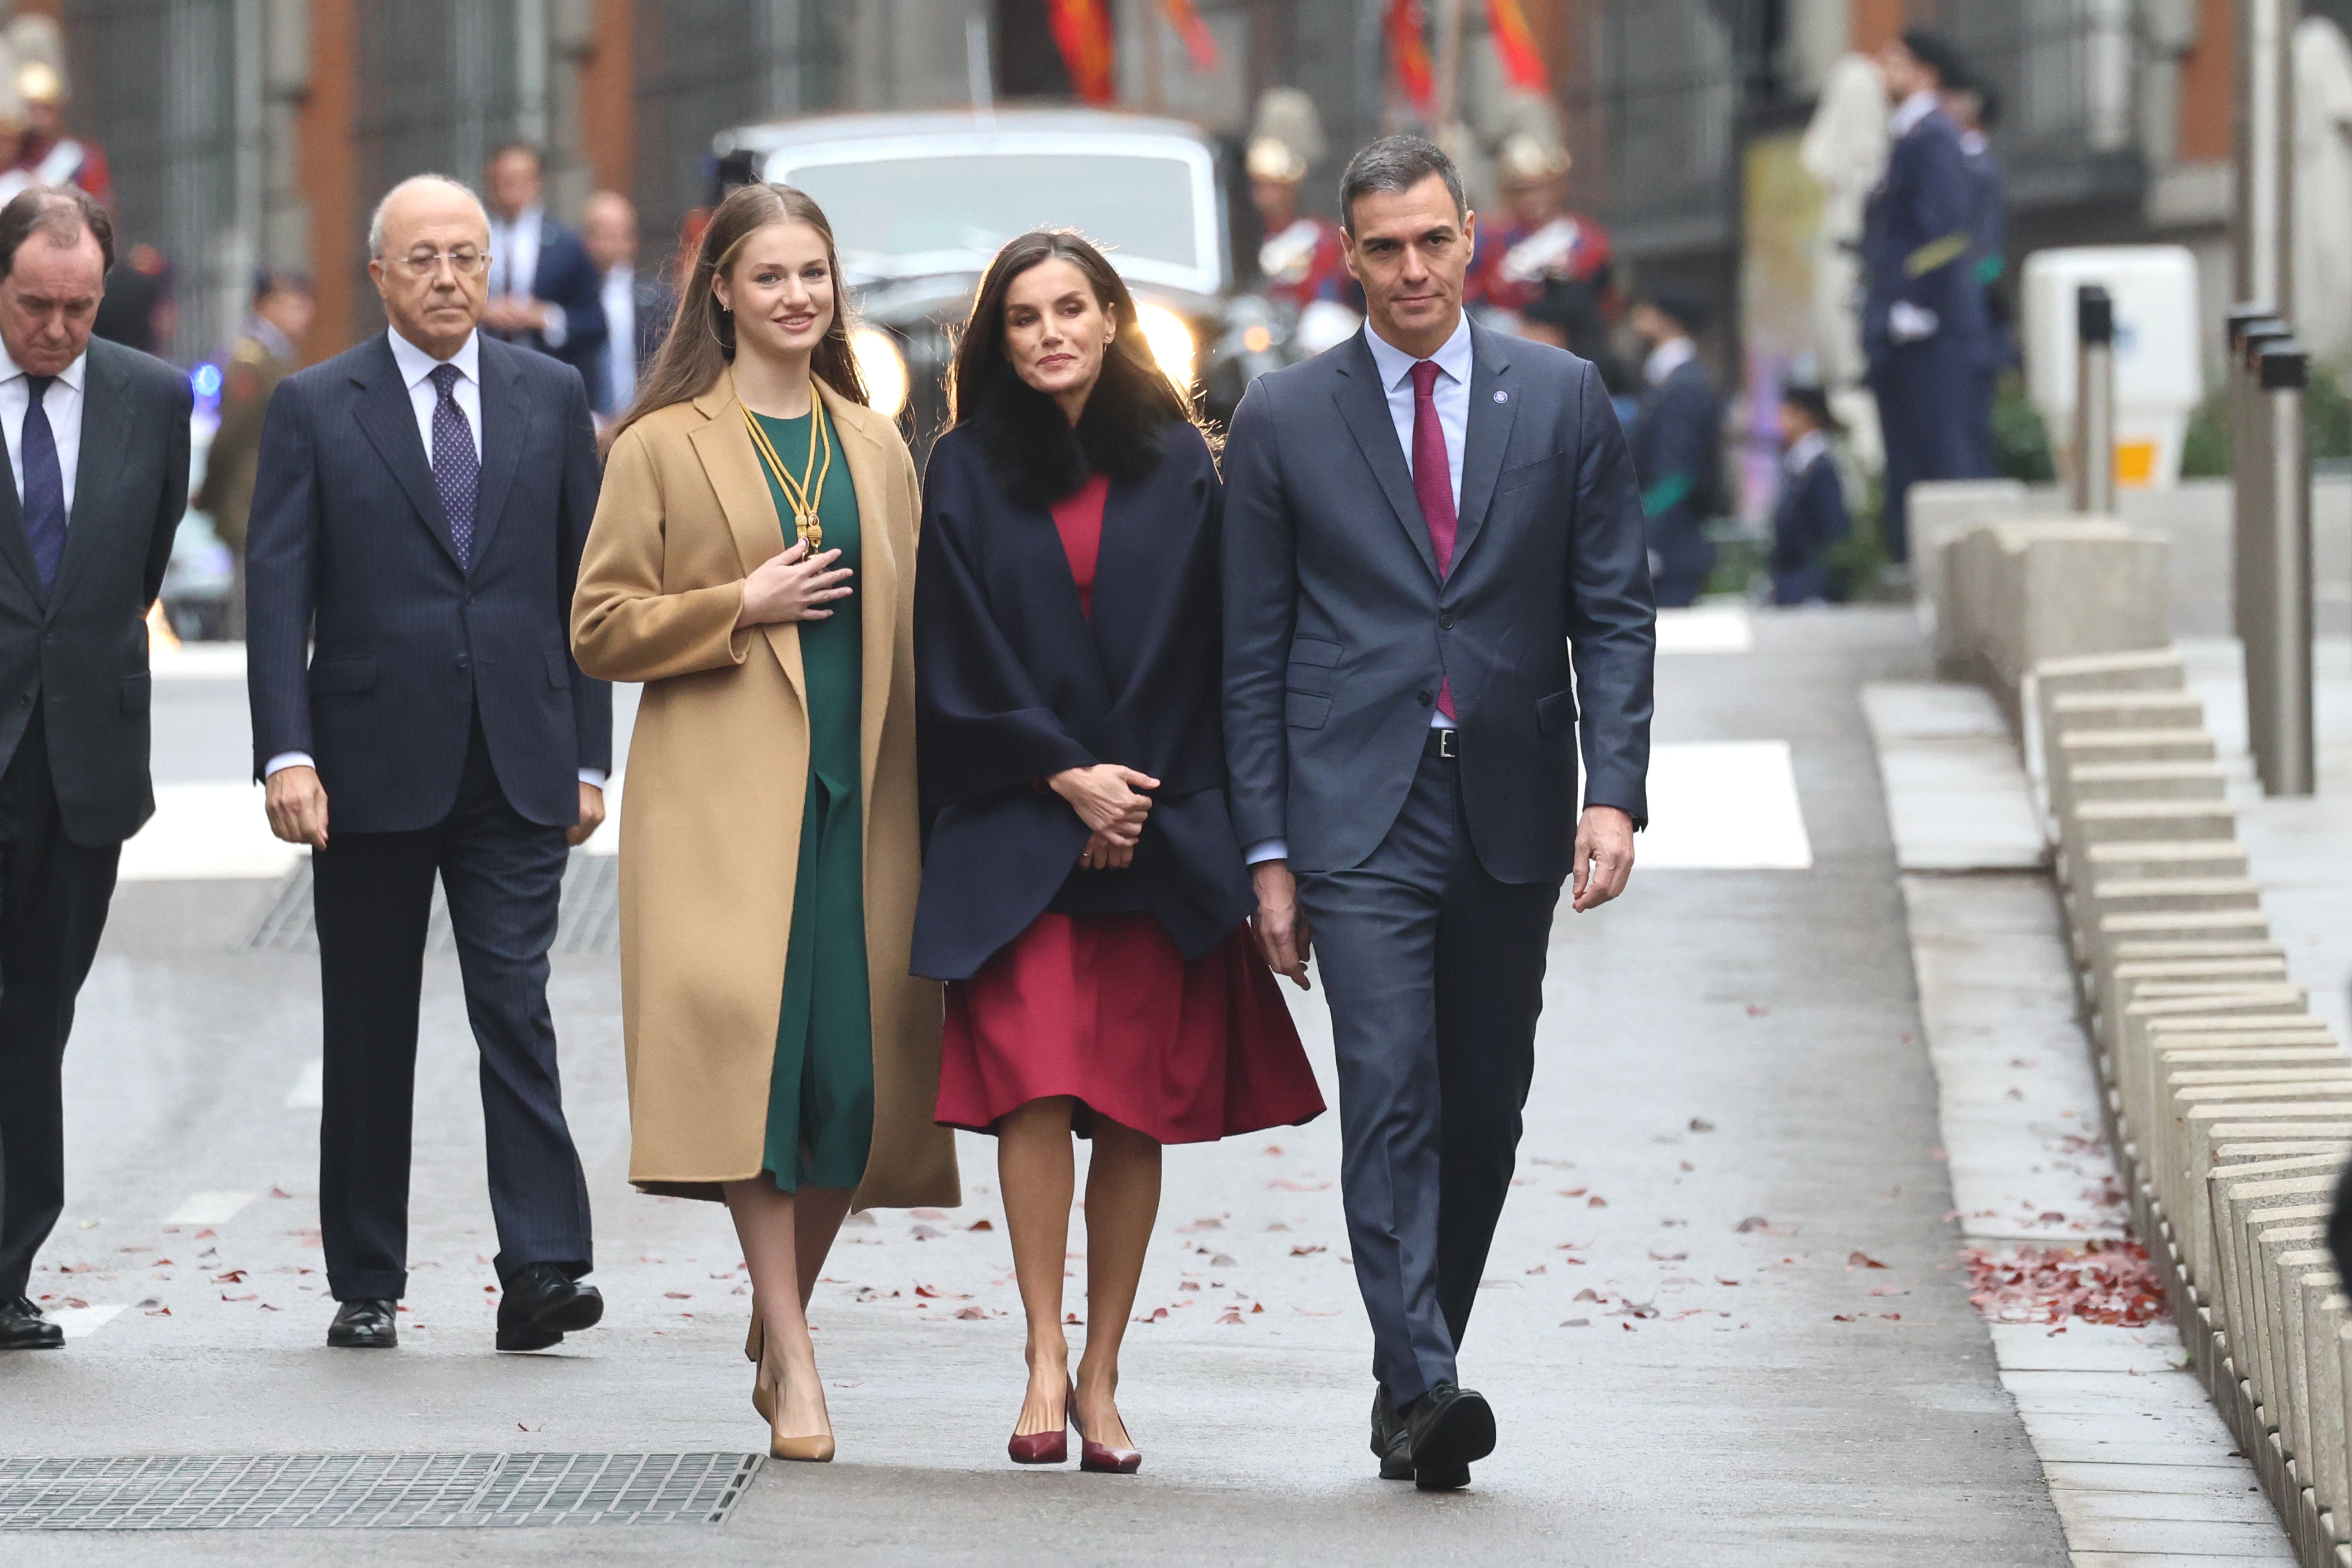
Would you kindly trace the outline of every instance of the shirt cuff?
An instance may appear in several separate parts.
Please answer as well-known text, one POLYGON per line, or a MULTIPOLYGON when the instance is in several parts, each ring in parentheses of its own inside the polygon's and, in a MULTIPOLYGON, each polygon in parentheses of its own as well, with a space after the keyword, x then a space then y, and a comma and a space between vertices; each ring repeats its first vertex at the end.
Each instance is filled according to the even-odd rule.
POLYGON ((549 349, 560 349, 564 346, 569 335, 568 310, 561 306, 552 306, 548 320, 541 329, 541 338, 549 349))
POLYGON ((315 768, 315 761, 310 753, 297 751, 276 754, 268 759, 263 770, 265 779, 287 768, 298 765, 315 768))
POLYGON ((1275 838, 1261 841, 1249 847, 1245 852, 1245 863, 1253 866, 1262 862, 1276 860, 1287 860, 1288 853, 1286 840, 1275 838))
POLYGON ((593 768, 582 768, 578 770, 579 783, 595 787, 601 790, 606 787, 609 776, 607 770, 593 768))

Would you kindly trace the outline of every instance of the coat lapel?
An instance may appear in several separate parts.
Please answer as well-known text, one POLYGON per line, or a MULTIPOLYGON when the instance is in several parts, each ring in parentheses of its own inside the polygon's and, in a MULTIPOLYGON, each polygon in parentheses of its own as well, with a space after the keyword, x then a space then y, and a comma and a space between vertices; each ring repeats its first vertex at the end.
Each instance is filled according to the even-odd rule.
POLYGON ((120 466, 106 456, 125 449, 130 412, 126 383, 111 353, 91 353, 86 360, 80 453, 91 460, 79 461, 74 501, 69 510, 66 543, 54 586, 47 597, 51 608, 63 602, 88 558, 109 548, 102 536, 120 466))
MULTIPOLYGON (((730 370, 694 403, 709 421, 690 433, 689 439, 719 500, 745 575, 784 549, 783 531, 770 489, 744 426, 742 405, 734 393, 730 370)), ((771 624, 761 628, 805 711, 807 698, 796 625, 771 624)))
POLYGON ((1342 378, 1333 396, 1360 449, 1388 500, 1396 520, 1433 579, 1439 575, 1434 552, 1413 488, 1410 469, 1399 442, 1374 359, 1360 335, 1353 339, 1336 364, 1342 378))
POLYGON ((866 782, 862 795, 870 802, 891 693, 904 566, 893 538, 900 513, 912 508, 913 497, 898 497, 888 451, 868 426, 872 416, 864 408, 847 402, 820 380, 814 383, 827 411, 858 502, 858 569, 850 583, 859 602, 861 635, 861 778, 866 782))
POLYGON ((478 363, 481 374, 482 457, 471 557, 476 563, 486 557, 490 538, 500 518, 518 468, 520 453, 529 441, 533 413, 519 393, 520 372, 505 346, 485 339, 480 342, 478 363))
POLYGON ((44 602, 37 567, 26 531, 13 468, 4 444, 0 442, 0 553, 21 579, 23 585, 36 605, 44 602))
POLYGON ((457 560, 446 516, 439 501, 408 392, 388 342, 379 338, 362 368, 352 374, 352 383, 357 393, 352 411, 364 434, 389 468, 417 515, 454 563, 457 560))
POLYGON ((1473 324, 1473 359, 1454 571, 1458 572, 1482 527, 1498 479, 1520 399, 1503 337, 1473 324))

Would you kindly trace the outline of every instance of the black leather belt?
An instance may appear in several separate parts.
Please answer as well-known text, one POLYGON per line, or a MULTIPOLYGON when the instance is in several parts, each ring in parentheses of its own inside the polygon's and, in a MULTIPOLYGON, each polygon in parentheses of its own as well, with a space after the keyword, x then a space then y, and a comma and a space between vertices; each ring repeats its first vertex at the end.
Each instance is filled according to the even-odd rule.
POLYGON ((1424 746, 1424 757, 1446 760, 1459 760, 1458 730, 1452 728, 1433 728, 1427 731, 1424 746))

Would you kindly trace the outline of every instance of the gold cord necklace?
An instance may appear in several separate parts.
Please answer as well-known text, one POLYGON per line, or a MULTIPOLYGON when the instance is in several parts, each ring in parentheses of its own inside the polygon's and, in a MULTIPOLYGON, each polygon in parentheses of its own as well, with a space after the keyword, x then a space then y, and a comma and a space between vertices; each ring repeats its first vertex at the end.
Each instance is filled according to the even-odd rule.
POLYGON ((788 472, 758 417, 745 405, 742 411, 753 445, 793 512, 795 532, 813 555, 823 549, 823 531, 818 514, 832 459, 833 445, 822 402, 812 390, 810 454, 803 475, 797 479, 788 472))

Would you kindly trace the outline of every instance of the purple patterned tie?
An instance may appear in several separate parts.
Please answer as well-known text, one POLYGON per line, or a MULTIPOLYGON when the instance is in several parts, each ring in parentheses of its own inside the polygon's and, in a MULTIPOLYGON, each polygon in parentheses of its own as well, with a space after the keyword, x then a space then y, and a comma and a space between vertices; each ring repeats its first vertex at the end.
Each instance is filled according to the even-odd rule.
MULTIPOLYGON (((1450 572, 1457 537, 1457 515, 1444 429, 1433 401, 1433 387, 1441 368, 1432 360, 1421 360, 1411 367, 1414 401, 1412 464, 1414 490, 1431 538, 1441 580, 1450 572)), ((1456 718, 1448 681, 1444 681, 1437 696, 1437 708, 1449 720, 1456 718)))
POLYGON ((462 373, 452 363, 437 364, 429 374, 438 395, 432 423, 432 462, 436 489, 450 526, 452 542, 461 570, 469 568, 479 475, 479 458, 467 421, 454 399, 454 389, 462 373))

